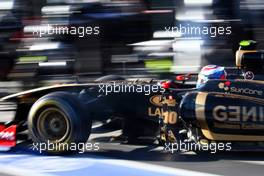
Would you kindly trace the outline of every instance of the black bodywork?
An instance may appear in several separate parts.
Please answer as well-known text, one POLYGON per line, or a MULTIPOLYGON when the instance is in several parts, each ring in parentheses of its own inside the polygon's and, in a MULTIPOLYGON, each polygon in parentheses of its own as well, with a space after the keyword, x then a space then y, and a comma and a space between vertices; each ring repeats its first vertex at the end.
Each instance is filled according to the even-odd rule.
POLYGON ((196 109, 198 108, 198 101, 203 101, 203 104, 199 104, 203 107, 205 117, 208 124, 211 129, 216 132, 226 133, 231 132, 235 134, 253 134, 264 135, 258 132, 263 132, 263 101, 263 88, 264 82, 260 81, 248 80, 212 80, 208 81, 206 85, 199 89, 191 89, 181 90, 173 89, 168 92, 164 93, 164 99, 168 99, 168 96, 172 96, 174 100, 169 100, 172 102, 174 101, 177 106, 170 106, 165 100, 163 105, 164 111, 177 111, 177 114, 186 122, 191 123, 197 121, 197 113, 200 111, 196 109), (219 121, 224 124, 225 123, 230 124, 230 128, 217 128, 213 125, 217 119, 219 121), (220 106, 219 110, 222 110, 216 113, 214 109, 218 106, 220 106), (242 127, 246 125, 252 125, 253 128, 244 128, 242 127), (255 125, 259 125, 259 129, 253 127, 255 125), (244 131, 241 131, 242 128, 244 131), (235 127, 232 129, 231 127, 235 127))
MULTIPOLYGON (((43 122, 43 127, 37 123, 41 118, 48 119, 48 123, 52 121, 45 114, 47 109, 57 113, 64 110, 56 120, 65 118, 62 124, 67 124, 67 129, 71 130, 70 137, 63 142, 85 142, 89 136, 91 128, 91 121, 103 121, 117 117, 123 119, 126 127, 130 128, 128 135, 134 139, 143 133, 147 133, 154 137, 158 136, 161 143, 185 141, 197 143, 214 141, 219 142, 264 142, 264 124, 264 97, 263 88, 264 82, 260 80, 247 80, 245 72, 251 71, 251 67, 245 67, 244 61, 248 59, 244 52, 236 58, 239 62, 239 66, 234 73, 229 76, 224 80, 210 80, 203 86, 196 89, 194 84, 187 84, 185 78, 183 81, 175 80, 170 81, 170 87, 164 86, 163 81, 150 79, 142 79, 128 80, 108 77, 90 83, 82 84, 78 83, 74 84, 63 84, 39 88, 7 96, 1 99, 1 104, 8 103, 15 103, 17 107, 15 117, 11 122, 5 124, 6 126, 13 125, 17 125, 17 133, 24 131, 28 129, 34 141, 41 142, 45 142, 47 139, 40 136, 39 128, 45 129, 45 127, 52 128, 43 122), (78 136, 82 136, 81 139, 76 140, 78 136)), ((258 68, 251 73, 260 73, 258 68)), ((256 52, 249 51, 254 55, 256 52)))
POLYGON ((115 119, 117 118, 122 120, 123 130, 128 137, 135 138, 144 135, 155 137, 157 135, 159 130, 159 118, 162 114, 160 98, 164 90, 158 84, 159 80, 147 79, 137 79, 133 80, 98 81, 82 84, 78 83, 70 84, 63 84, 39 88, 26 91, 4 97, 1 99, 3 106, 6 102, 7 110, 10 103, 16 103, 16 109, 10 109, 10 111, 16 111, 14 119, 10 122, 6 122, 7 125, 18 124, 18 133, 23 131, 28 128, 27 124, 29 113, 34 103, 42 97, 57 92, 63 92, 72 95, 77 98, 80 104, 84 107, 86 116, 93 121, 99 121, 104 122, 109 119, 115 119), (123 90, 118 90, 116 89, 109 92, 110 89, 115 87, 122 86, 123 90), (146 90, 149 90, 147 92, 140 89, 140 87, 146 90), (108 92, 106 92, 106 86, 108 86, 108 92))
POLYGON ((239 67, 233 70, 233 74, 227 76, 228 79, 220 80, 221 79, 209 80, 206 84, 199 88, 189 89, 180 89, 176 87, 171 87, 166 90, 162 97, 163 101, 163 124, 161 128, 161 140, 166 143, 171 143, 184 142, 193 143, 201 145, 206 143, 217 142, 234 143, 235 147, 239 144, 246 144, 246 149, 250 151, 250 148, 263 147, 262 143, 264 140, 264 101, 263 86, 264 88, 263 73, 260 68, 263 68, 262 57, 257 57, 262 55, 263 51, 243 51, 237 50, 243 54, 237 56, 236 60, 239 67), (177 120, 171 121, 168 120, 171 113, 176 114, 177 120), (248 80, 247 74, 255 75, 248 80), (251 147, 248 143, 252 143, 251 147))

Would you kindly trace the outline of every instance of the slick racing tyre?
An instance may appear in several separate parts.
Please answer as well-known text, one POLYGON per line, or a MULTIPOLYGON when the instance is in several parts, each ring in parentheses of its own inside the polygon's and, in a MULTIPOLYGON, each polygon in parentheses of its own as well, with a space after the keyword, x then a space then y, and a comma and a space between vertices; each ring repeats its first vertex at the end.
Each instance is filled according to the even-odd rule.
POLYGON ((91 131, 92 120, 87 116, 81 103, 76 96, 65 92, 55 92, 46 95, 42 97, 37 101, 33 105, 29 113, 28 120, 28 124, 29 134, 32 138, 33 142, 33 145, 45 145, 46 149, 43 150, 43 152, 51 154, 62 154, 70 151, 73 152, 71 148, 72 144, 76 146, 81 143, 85 143, 88 139, 91 131))

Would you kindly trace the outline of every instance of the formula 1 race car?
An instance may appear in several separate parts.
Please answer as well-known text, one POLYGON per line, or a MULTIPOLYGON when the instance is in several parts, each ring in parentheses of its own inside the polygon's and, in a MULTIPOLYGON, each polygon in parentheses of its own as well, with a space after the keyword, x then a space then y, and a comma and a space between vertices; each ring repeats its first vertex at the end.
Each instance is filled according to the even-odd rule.
POLYGON ((51 153, 63 153, 68 151, 62 144, 85 143, 90 136, 92 121, 96 120, 103 121, 110 118, 117 117, 124 119, 126 126, 133 128, 129 134, 132 139, 141 131, 148 131, 154 136, 158 136, 159 141, 164 144, 169 143, 175 143, 181 141, 199 143, 208 143, 212 141, 263 141, 263 126, 264 113, 262 101, 263 97, 262 81, 250 80, 245 79, 256 79, 260 69, 263 65, 263 55, 261 51, 246 50, 241 47, 237 53, 236 62, 238 67, 230 74, 228 69, 223 69, 217 66, 206 66, 198 76, 198 84, 187 84, 190 75, 180 75, 174 80, 169 82, 160 80, 146 79, 127 80, 116 76, 107 76, 93 82, 82 84, 63 84, 29 90, 1 98, 0 146, 14 147, 25 132, 35 143, 51 143, 59 147, 45 151, 51 153), (10 113, 16 112, 11 120, 4 120, 10 113), (237 78, 247 78, 242 80, 237 78), (137 122, 136 126, 132 122, 137 122))
MULTIPOLYGON (((157 100, 157 96, 161 95, 164 89, 159 86, 157 80, 149 79, 124 80, 123 78, 114 75, 110 75, 101 78, 93 82, 85 84, 64 84, 34 89, 7 96, 1 99, 1 108, 2 116, 7 116, 11 112, 15 112, 14 118, 10 121, 2 122, 4 118, 2 118, 0 128, 0 145, 10 147, 15 146, 21 135, 28 131, 30 137, 34 143, 45 143, 47 142, 56 144, 73 143, 85 143, 88 139, 91 132, 92 121, 104 121, 113 117, 118 117, 125 119, 126 123, 131 124, 136 121, 139 125, 135 125, 129 135, 136 135, 141 130, 148 131, 146 125, 150 127, 151 133, 158 131, 158 118, 161 114, 161 105, 157 100), (143 125, 145 129, 139 127, 143 125)), ((55 153, 61 153, 66 152, 61 147, 55 150, 46 152, 55 153)))
POLYGON ((264 134, 264 83, 261 79, 257 80, 255 74, 259 78, 263 77, 263 70, 264 62, 263 58, 264 52, 248 49, 251 45, 250 40, 247 47, 243 46, 237 51, 236 56, 237 75, 228 75, 227 70, 224 71, 221 67, 212 65, 204 67, 198 77, 197 87, 193 89, 179 89, 175 83, 170 81, 162 84, 166 90, 162 96, 163 112, 161 130, 161 141, 167 145, 183 143, 192 144, 199 146, 195 148, 200 150, 202 146, 207 146, 206 151, 211 144, 221 144, 221 150, 229 150, 233 149, 242 150, 249 150, 263 148, 264 134))

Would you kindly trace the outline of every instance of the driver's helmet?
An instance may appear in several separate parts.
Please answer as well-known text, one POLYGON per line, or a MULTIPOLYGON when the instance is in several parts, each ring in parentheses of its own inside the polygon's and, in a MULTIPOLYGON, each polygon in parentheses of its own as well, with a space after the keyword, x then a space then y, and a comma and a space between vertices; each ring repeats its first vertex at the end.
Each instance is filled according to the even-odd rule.
POLYGON ((196 88, 199 88, 203 86, 208 80, 213 79, 226 79, 226 73, 225 68, 220 66, 214 65, 208 65, 203 67, 198 75, 198 79, 197 81, 196 88))

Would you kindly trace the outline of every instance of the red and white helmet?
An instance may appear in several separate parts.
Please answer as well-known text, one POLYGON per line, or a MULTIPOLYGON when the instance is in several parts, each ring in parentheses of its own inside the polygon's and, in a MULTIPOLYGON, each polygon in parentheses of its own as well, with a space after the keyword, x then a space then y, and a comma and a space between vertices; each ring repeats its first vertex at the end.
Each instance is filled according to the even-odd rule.
POLYGON ((226 73, 225 68, 220 66, 214 65, 208 65, 203 67, 198 75, 198 79, 197 82, 196 87, 199 88, 205 84, 208 80, 213 79, 226 79, 227 74, 226 73))

